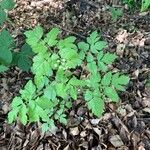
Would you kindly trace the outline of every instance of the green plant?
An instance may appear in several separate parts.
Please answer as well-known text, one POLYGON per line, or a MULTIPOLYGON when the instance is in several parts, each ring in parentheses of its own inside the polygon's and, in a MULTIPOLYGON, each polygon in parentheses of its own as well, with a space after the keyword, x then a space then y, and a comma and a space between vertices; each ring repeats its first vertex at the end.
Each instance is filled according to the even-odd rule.
POLYGON ((104 52, 103 49, 107 47, 107 42, 101 40, 96 31, 92 33, 87 38, 86 42, 83 41, 76 44, 75 43, 76 38, 74 36, 70 36, 64 39, 58 39, 57 37, 60 32, 58 28, 54 28, 48 33, 44 36, 43 29, 38 25, 35 29, 25 32, 26 37, 27 37, 26 41, 31 47, 35 55, 33 58, 33 64, 31 70, 34 75, 34 79, 28 81, 23 90, 20 90, 20 95, 14 98, 11 104, 11 110, 8 115, 8 122, 12 124, 18 117, 22 124, 26 125, 27 123, 36 122, 40 122, 42 130, 45 131, 55 126, 55 121, 59 121, 60 123, 67 124, 67 116, 66 114, 67 110, 71 108, 73 101, 77 100, 79 95, 82 96, 86 103, 88 108, 90 109, 95 116, 100 117, 104 110, 104 102, 107 101, 118 102, 119 98, 117 92, 118 90, 123 91, 125 90, 124 86, 129 82, 129 77, 126 76, 119 73, 114 73, 110 71, 108 66, 117 58, 117 56, 108 52, 104 52), (77 69, 80 69, 81 73, 80 75, 76 75, 77 69))
POLYGON ((6 11, 11 10, 14 6, 15 4, 13 0, 0 0, 0 25, 2 25, 5 21, 7 19, 7 15, 6 11))
POLYGON ((141 11, 142 12, 147 10, 150 6, 150 0, 142 0, 141 11))
MULTIPOLYGON (((3 72, 9 69, 8 68, 7 66, 10 65, 10 64, 12 60, 12 56, 11 49, 13 48, 14 44, 13 39, 7 30, 3 29, 2 31, 1 29, 0 36, 0 72, 3 72)), ((7 18, 7 14, 6 11, 10 10, 14 7, 14 3, 13 0, 0 0, 0 25, 4 25, 3 24, 7 18)))
POLYGON ((112 19, 115 23, 117 20, 117 19, 123 15, 123 13, 122 9, 118 8, 111 7, 109 8, 112 18, 112 19))
MULTIPOLYGON (((10 33, 5 29, 2 29, 0 33, 0 73, 8 70, 10 66, 14 65, 17 66, 24 71, 29 71, 30 68, 32 64, 32 60, 33 54, 32 50, 28 44, 24 44, 19 52, 15 52, 13 51, 16 47, 16 46, 10 33)), ((7 18, 7 11, 12 9, 14 7, 15 3, 13 0, 0 0, 0 25, 4 25, 3 24, 7 18)))
POLYGON ((32 59, 34 55, 34 53, 32 51, 31 47, 27 44, 25 43, 21 48, 21 50, 17 52, 13 52, 13 59, 12 64, 19 67, 21 70, 28 72, 30 71, 30 68, 32 64, 32 59))
POLYGON ((9 68, 6 66, 10 65, 10 64, 12 60, 12 54, 11 49, 12 49, 14 44, 13 39, 7 30, 6 31, 5 29, 1 31, 0 34, 0 72, 3 72, 7 70, 9 68))
POLYGON ((138 0, 140 1, 136 0, 123 0, 124 3, 128 4, 128 6, 132 8, 137 7, 135 6, 141 7, 141 12, 143 12, 147 10, 150 6, 150 0, 138 0))
POLYGON ((30 67, 32 63, 33 52, 32 51, 29 45, 25 44, 22 46, 21 51, 17 52, 13 52, 14 47, 15 49, 15 44, 13 39, 10 34, 6 29, 3 29, 0 33, 0 72, 3 72, 8 70, 11 65, 16 65, 21 69, 24 71, 29 71, 30 67))
POLYGON ((129 7, 133 8, 135 6, 136 2, 136 0, 123 0, 123 3, 128 4, 129 7))

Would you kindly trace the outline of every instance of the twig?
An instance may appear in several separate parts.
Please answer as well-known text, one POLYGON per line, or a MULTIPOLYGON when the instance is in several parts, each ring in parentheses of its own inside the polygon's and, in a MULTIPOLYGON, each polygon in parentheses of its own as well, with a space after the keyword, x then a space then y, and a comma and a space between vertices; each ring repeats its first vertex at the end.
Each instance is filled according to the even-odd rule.
POLYGON ((51 21, 50 22, 51 24, 58 27, 59 28, 63 30, 73 34, 83 39, 86 39, 86 37, 75 32, 67 29, 51 21))

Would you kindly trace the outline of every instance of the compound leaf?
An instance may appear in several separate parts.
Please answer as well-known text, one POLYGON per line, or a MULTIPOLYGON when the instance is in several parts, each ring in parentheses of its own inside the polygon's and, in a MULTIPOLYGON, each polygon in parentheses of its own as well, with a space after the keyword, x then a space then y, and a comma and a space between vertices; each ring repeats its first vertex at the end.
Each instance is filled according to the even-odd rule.
POLYGON ((74 86, 69 86, 70 88, 69 87, 70 96, 75 100, 77 100, 77 88, 73 87, 74 86))
POLYGON ((36 88, 32 81, 30 79, 25 86, 23 90, 20 91, 21 96, 24 100, 28 101, 32 99, 35 93, 36 89, 36 88))
POLYGON ((16 120, 18 112, 19 112, 19 108, 21 107, 18 107, 12 110, 8 113, 8 122, 9 124, 13 123, 14 120, 16 120))
POLYGON ((39 121, 39 113, 40 113, 38 109, 37 110, 37 106, 35 102, 35 101, 30 100, 29 103, 28 108, 29 106, 28 114, 29 118, 29 122, 34 122, 39 121))
POLYGON ((74 36, 70 36, 64 39, 59 41, 58 43, 58 47, 60 50, 65 49, 73 49, 77 50, 77 47, 74 43, 76 39, 74 36))
POLYGON ((42 53, 40 53, 33 58, 32 72, 37 75, 40 76, 46 75, 47 76, 51 76, 52 74, 51 64, 50 59, 50 55, 47 53, 42 54, 44 53, 42 53))
POLYGON ((106 66, 103 62, 99 61, 98 62, 98 67, 100 71, 105 72, 108 70, 107 64, 106 66))
POLYGON ((113 75, 112 78, 112 84, 117 90, 124 91, 125 89, 124 87, 127 83, 128 85, 129 79, 129 77, 124 75, 120 75, 119 77, 119 73, 117 73, 113 75))
POLYGON ((94 61, 87 64, 87 66, 88 70, 92 73, 96 73, 98 69, 97 68, 96 62, 94 61))
POLYGON ((93 94, 90 90, 86 90, 85 96, 84 97, 86 101, 88 101, 92 100, 93 96, 93 94))
POLYGON ((19 110, 19 118, 22 124, 25 125, 27 124, 27 118, 28 120, 27 113, 28 110, 25 104, 23 104, 19 110))
POLYGON ((103 58, 101 60, 102 62, 108 65, 108 64, 112 64, 113 61, 114 63, 114 60, 118 57, 114 54, 112 54, 108 52, 105 54, 104 54, 103 58))
POLYGON ((34 80, 34 82, 38 90, 42 89, 44 86, 45 85, 47 85, 49 81, 49 80, 46 76, 42 75, 42 76, 35 75, 34 80))
POLYGON ((41 41, 43 40, 39 41, 36 45, 32 46, 32 51, 36 53, 45 53, 47 50, 47 48, 45 44, 45 41, 41 41))
POLYGON ((38 26, 36 26, 33 30, 27 31, 25 32, 26 38, 27 36, 26 42, 31 46, 35 46, 39 41, 42 37, 43 35, 43 31, 42 27, 38 26))
POLYGON ((54 86, 56 87, 56 91, 57 95, 63 98, 67 98, 67 91, 66 86, 62 83, 58 83, 54 86))
POLYGON ((54 103, 49 99, 43 96, 41 97, 39 97, 35 100, 36 102, 39 106, 40 107, 43 109, 50 109, 54 107, 54 103))
POLYGON ((119 97, 115 89, 111 87, 105 87, 104 92, 107 97, 111 99, 112 102, 118 102, 119 98, 119 97))
POLYGON ((50 85, 48 85, 44 91, 44 96, 49 99, 54 100, 56 97, 56 92, 54 86, 50 85))
POLYGON ((89 50, 89 44, 84 42, 79 42, 78 45, 78 47, 80 50, 85 52, 89 50))
POLYGON ((91 112, 98 117, 100 117, 102 114, 104 110, 104 101, 100 98, 96 97, 95 96, 92 100, 88 101, 88 108, 93 111, 91 112))
POLYGON ((11 105, 13 109, 14 109, 20 105, 24 103, 23 102, 21 98, 22 97, 15 97, 12 102, 11 105))
POLYGON ((112 76, 112 74, 113 73, 109 72, 105 74, 102 79, 101 84, 105 86, 106 86, 110 85, 112 76))
POLYGON ((58 40, 56 40, 57 37, 60 31, 58 28, 53 28, 47 35, 44 41, 46 41, 49 46, 53 46, 57 44, 58 40))

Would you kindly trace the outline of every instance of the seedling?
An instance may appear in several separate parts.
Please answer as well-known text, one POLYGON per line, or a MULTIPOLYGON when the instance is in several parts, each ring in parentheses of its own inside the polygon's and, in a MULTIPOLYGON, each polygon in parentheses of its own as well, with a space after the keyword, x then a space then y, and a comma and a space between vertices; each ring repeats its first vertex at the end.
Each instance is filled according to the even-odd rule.
POLYGON ((104 106, 105 101, 118 102, 119 98, 117 91, 125 91, 125 86, 129 81, 129 77, 124 75, 121 73, 114 73, 110 71, 108 66, 112 64, 117 57, 116 55, 108 52, 103 51, 107 46, 107 42, 103 41, 100 37, 97 31, 92 32, 89 37, 87 37, 86 41, 82 41, 76 44, 75 45, 76 37, 72 36, 67 37, 63 39, 59 39, 58 36, 60 32, 59 28, 54 28, 48 33, 44 36, 43 28, 38 25, 35 29, 25 32, 26 38, 26 42, 31 46, 32 50, 35 54, 33 58, 33 64, 31 70, 34 75, 34 79, 28 81, 24 88, 25 89, 20 90, 20 95, 16 96, 12 101, 11 110, 8 115, 8 122, 11 123, 18 119, 20 120, 23 125, 33 122, 41 122, 41 127, 43 132, 44 132, 55 127, 55 122, 58 121, 66 125, 67 123, 67 115, 66 113, 72 106, 73 101, 77 100, 79 95, 82 96, 85 101, 87 106, 95 116, 100 117, 104 111, 105 107, 104 106), (77 68, 81 68, 81 74, 77 76, 74 72, 76 72, 77 68))

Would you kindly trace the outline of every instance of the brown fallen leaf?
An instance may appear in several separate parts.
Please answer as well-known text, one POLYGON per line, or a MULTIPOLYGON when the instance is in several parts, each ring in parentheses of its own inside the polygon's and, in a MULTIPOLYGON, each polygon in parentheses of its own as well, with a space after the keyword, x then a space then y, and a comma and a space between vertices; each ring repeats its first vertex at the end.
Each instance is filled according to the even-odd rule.
POLYGON ((74 127, 76 128, 70 128, 70 135, 71 133, 74 137, 75 136, 79 134, 79 130, 78 127, 74 127))
POLYGON ((119 135, 115 135, 111 136, 109 140, 113 146, 117 148, 118 147, 120 147, 124 145, 124 144, 119 135))

